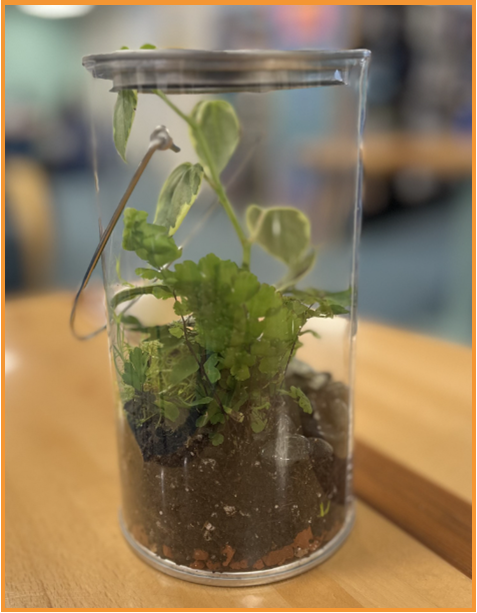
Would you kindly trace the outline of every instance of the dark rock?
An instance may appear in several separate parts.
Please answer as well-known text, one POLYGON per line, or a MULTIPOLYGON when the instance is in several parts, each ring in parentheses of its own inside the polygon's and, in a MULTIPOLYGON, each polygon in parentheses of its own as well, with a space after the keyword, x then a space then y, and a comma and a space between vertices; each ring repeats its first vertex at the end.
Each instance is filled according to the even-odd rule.
MULTIPOLYGON (((145 391, 140 395, 136 395, 133 399, 124 404, 128 422, 135 437, 145 461, 155 460, 161 462, 162 457, 163 462, 171 465, 180 464, 188 448, 187 443, 192 435, 197 431, 196 422, 199 415, 198 411, 194 408, 190 410, 187 419, 178 427, 174 429, 157 424, 157 420, 152 418, 141 424, 143 416, 151 413, 151 407, 155 401, 154 395, 145 391)), ((195 447, 201 441, 195 441, 195 447)))

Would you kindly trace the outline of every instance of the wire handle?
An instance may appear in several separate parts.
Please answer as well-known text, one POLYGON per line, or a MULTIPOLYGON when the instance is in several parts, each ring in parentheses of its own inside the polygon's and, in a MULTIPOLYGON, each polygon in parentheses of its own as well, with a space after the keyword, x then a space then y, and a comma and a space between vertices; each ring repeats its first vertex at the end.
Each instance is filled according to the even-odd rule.
POLYGON ((150 141, 148 149, 135 172, 106 229, 102 234, 98 245, 94 253, 79 289, 74 300, 70 316, 70 328, 74 336, 80 340, 87 340, 95 336, 104 330, 106 325, 89 334, 85 335, 78 334, 75 329, 75 320, 77 307, 80 296, 87 285, 95 268, 118 221, 126 205, 138 182, 154 153, 158 150, 164 151, 170 149, 175 152, 179 152, 180 148, 175 145, 171 136, 166 126, 160 125, 154 129, 150 137, 150 141))

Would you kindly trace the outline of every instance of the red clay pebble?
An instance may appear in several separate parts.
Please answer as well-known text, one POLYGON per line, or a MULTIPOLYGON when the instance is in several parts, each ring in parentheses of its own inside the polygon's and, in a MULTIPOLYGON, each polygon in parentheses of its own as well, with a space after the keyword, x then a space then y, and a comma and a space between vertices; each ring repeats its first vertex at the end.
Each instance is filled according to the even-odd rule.
POLYGON ((199 560, 195 560, 191 565, 190 563, 190 567, 194 569, 203 569, 205 568, 205 564, 204 562, 199 560))
POLYGON ((222 554, 226 556, 226 560, 223 563, 223 567, 227 567, 231 561, 234 555, 235 551, 229 544, 227 544, 222 551, 222 554))
POLYGON ((270 552, 262 558, 266 566, 277 566, 283 564, 286 560, 294 558, 294 551, 292 545, 287 545, 281 549, 270 552))
POLYGON ((248 561, 245 559, 244 559, 239 562, 234 562, 230 564, 230 568, 234 569, 235 570, 245 569, 248 568, 248 561))
POLYGON ((211 560, 207 560, 206 565, 209 570, 214 571, 218 570, 219 569, 221 565, 220 562, 214 562, 211 560))
POLYGON ((209 557, 209 555, 206 551, 198 549, 195 549, 194 552, 193 556, 196 561, 207 561, 209 557))
POLYGON ((310 526, 299 533, 295 538, 293 544, 295 548, 305 549, 309 546, 309 542, 313 540, 313 536, 312 531, 310 526))
POLYGON ((172 549, 167 545, 163 545, 163 547, 162 548, 164 557, 172 559, 173 557, 172 549))
POLYGON ((149 546, 148 538, 145 530, 143 526, 139 524, 135 524, 132 528, 131 532, 136 540, 143 546, 148 548, 149 546))
POLYGON ((253 565, 253 568, 257 570, 260 570, 264 568, 264 563, 262 559, 258 559, 253 565))

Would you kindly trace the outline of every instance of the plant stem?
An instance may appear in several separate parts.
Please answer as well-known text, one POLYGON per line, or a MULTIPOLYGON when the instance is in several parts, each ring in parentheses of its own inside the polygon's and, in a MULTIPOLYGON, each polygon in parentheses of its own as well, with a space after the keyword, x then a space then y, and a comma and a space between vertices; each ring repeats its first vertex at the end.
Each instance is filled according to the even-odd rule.
POLYGON ((158 96, 177 114, 192 127, 196 127, 195 122, 187 115, 182 112, 161 90, 152 90, 158 96))
POLYGON ((216 193, 218 198, 230 220, 236 232, 243 249, 243 260, 242 264, 243 268, 249 270, 250 266, 251 243, 247 238, 234 212, 233 207, 228 198, 226 192, 211 156, 207 141, 204 138, 201 130, 198 124, 189 116, 185 114, 160 90, 154 90, 154 93, 160 97, 170 108, 188 124, 193 131, 195 136, 200 143, 211 177, 205 177, 210 186, 216 193))

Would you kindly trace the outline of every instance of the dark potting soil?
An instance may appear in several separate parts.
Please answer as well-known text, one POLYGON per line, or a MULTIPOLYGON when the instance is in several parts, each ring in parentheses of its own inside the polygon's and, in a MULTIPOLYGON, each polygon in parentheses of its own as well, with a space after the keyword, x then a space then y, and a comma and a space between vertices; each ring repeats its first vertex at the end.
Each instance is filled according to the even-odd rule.
POLYGON ((135 417, 146 397, 129 401, 124 407, 127 418, 120 425, 120 451, 123 488, 123 512, 128 528, 137 541, 157 555, 182 565, 219 572, 256 570, 282 565, 311 554, 331 539, 343 525, 346 509, 348 414, 348 390, 343 384, 333 381, 328 374, 315 373, 296 361, 291 366, 287 382, 300 387, 308 397, 314 410, 313 415, 307 415, 293 402, 277 398, 268 411, 268 425, 262 433, 254 435, 249 424, 228 420, 223 431, 224 443, 214 447, 208 438, 207 428, 195 428, 196 415, 187 420, 174 432, 154 428, 147 422, 138 428, 135 417))

